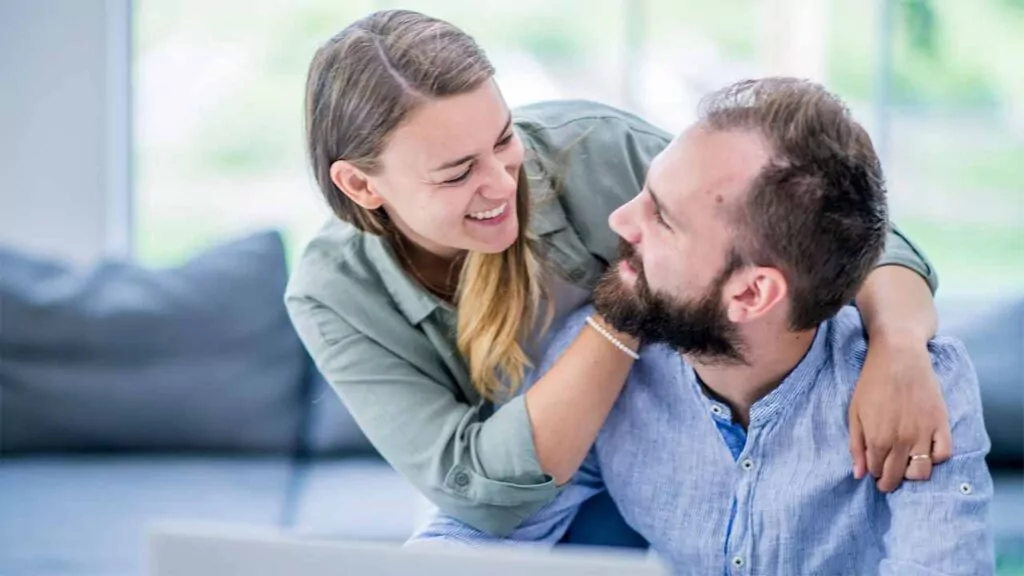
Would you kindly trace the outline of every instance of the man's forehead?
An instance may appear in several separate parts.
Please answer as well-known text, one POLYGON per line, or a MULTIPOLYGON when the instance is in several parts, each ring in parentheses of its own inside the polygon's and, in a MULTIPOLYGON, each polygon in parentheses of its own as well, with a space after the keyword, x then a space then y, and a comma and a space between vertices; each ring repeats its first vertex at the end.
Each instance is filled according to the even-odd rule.
POLYGON ((743 130, 716 131, 697 123, 680 134, 653 160, 649 174, 650 185, 659 191, 665 203, 683 202, 689 204, 704 198, 714 204, 720 204, 734 200, 744 193, 769 159, 767 146, 762 137, 755 132, 743 130))

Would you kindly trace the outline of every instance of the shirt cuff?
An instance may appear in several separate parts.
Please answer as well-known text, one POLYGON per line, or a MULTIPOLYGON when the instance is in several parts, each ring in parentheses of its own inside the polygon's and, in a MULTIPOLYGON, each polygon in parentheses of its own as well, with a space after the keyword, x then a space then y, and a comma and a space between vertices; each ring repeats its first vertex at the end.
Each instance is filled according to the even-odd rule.
POLYGON ((938 288, 938 277, 934 268, 922 254, 896 229, 891 229, 888 234, 884 251, 880 257, 876 266, 898 265, 915 271, 927 282, 932 293, 934 295, 938 288))
POLYGON ((520 395, 512 399, 493 414, 480 429, 473 461, 479 464, 478 470, 461 463, 451 467, 444 481, 445 488, 451 493, 476 504, 474 508, 454 516, 473 527, 498 536, 505 536, 544 505, 554 499, 559 490, 553 478, 542 471, 537 456, 524 396, 520 395))

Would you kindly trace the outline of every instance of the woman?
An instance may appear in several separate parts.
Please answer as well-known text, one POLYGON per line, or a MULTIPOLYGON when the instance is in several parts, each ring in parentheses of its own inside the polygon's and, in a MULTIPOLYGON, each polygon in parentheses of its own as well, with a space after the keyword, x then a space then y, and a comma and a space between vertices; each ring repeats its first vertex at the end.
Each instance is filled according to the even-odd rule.
MULTIPOLYGON (((450 24, 408 10, 374 13, 350 25, 317 51, 309 70, 306 96, 308 151, 319 187, 336 216, 308 246, 290 281, 286 301, 293 323, 316 363, 380 453, 443 511, 479 529, 502 536, 549 500, 577 470, 622 387, 638 343, 598 320, 594 330, 584 330, 558 363, 523 394, 516 396, 546 320, 580 305, 608 263, 617 257, 618 240, 607 226, 608 214, 640 191, 650 160, 669 143, 669 135, 633 116, 605 106, 583 102, 545 102, 510 113, 493 78, 493 68, 472 38, 450 24)), ((936 324, 929 288, 936 285, 931 267, 903 237, 893 232, 883 264, 897 264, 875 270, 857 300, 873 341, 850 415, 856 473, 882 476, 882 489, 893 489, 907 472, 926 477, 931 471, 908 466, 907 453, 914 442, 938 440, 933 457, 940 462, 948 451, 948 426, 924 345, 936 324)))

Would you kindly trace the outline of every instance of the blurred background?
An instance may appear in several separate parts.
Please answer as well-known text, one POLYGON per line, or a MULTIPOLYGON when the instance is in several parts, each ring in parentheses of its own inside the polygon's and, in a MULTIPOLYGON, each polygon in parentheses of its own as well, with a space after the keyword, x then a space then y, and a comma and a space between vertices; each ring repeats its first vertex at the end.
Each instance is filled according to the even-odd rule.
MULTIPOLYGON (((520 0, 516 2, 421 0, 397 3, 380 0, 223 0, 123 0, 119 2, 43 0, 34 4, 40 20, 29 34, 8 17, 17 69, 1 99, 6 130, 34 122, 17 103, 39 100, 29 83, 50 83, 52 106, 71 116, 91 112, 93 126, 64 120, 45 127, 58 142, 73 143, 67 129, 104 134, 107 150, 88 150, 95 160, 81 168, 91 174, 97 164, 108 167, 99 193, 74 183, 82 174, 61 173, 57 161, 46 177, 61 180, 46 188, 91 195, 76 216, 84 237, 68 238, 68 231, 34 243, 41 248, 82 258, 106 251, 124 251, 153 266, 180 263, 197 249, 234 234, 270 226, 284 230, 290 255, 294 255, 328 214, 310 178, 302 148, 302 100, 306 67, 315 48, 355 18, 374 9, 398 6, 417 9, 455 22, 476 37, 496 63, 500 85, 511 106, 547 98, 591 98, 624 107, 673 132, 689 123, 699 96, 740 77, 778 73, 817 78, 844 98, 872 133, 888 174, 894 219, 924 247, 940 269, 944 292, 994 292, 1024 288, 1024 79, 1018 56, 1024 52, 1024 1, 1020 0, 593 0, 520 0), (27 64, 25 48, 54 52, 77 49, 77 53, 27 64), (95 47, 83 25, 118 32, 95 47), (39 81, 32 70, 56 67, 57 75, 39 81), (60 31, 62 16, 77 29, 78 39, 60 31), (93 61, 105 68, 104 78, 88 71, 93 61), (92 94, 78 82, 101 84, 92 94)), ((14 199, 12 184, 4 198, 0 237, 20 243, 57 202, 73 207, 76 201, 52 198, 14 199)), ((26 154, 24 138, 3 140, 12 172, 41 187, 38 170, 19 170, 12 159, 26 154)), ((24 1, 8 0, 16 13, 24 1)))
POLYGON ((843 97, 872 135, 888 177, 892 217, 939 268, 942 326, 965 340, 980 374, 998 481, 995 511, 1001 574, 1024 574, 1024 102, 1024 0, 410 0, 0 0, 0 574, 128 574, 140 571, 146 526, 164 518, 196 518, 286 527, 308 534, 400 541, 412 530, 418 497, 375 453, 304 355, 280 303, 288 267, 329 214, 310 175, 303 149, 303 93, 307 65, 316 48, 353 20, 375 9, 407 7, 449 20, 475 36, 497 67, 499 85, 511 107, 543 99, 588 98, 620 106, 674 133, 690 123, 701 95, 741 78, 782 73, 819 80, 843 97))
POLYGON ((303 79, 312 51, 345 24, 372 9, 400 6, 420 10, 455 22, 477 38, 496 64, 499 82, 510 105, 555 98, 590 98, 622 106, 673 132, 689 123, 700 95, 744 76, 784 73, 818 79, 842 96, 872 133, 888 174, 894 218, 928 252, 940 270, 944 291, 995 291, 1024 287, 1024 75, 1018 58, 1024 53, 1024 2, 1017 0, 718 0, 540 0, 500 1, 420 0, 408 2, 304 0, 213 3, 195 0, 139 0, 134 3, 134 121, 136 254, 146 263, 177 263, 198 246, 243 229, 272 225, 285 229, 291 253, 306 241, 325 214, 304 162, 301 130, 303 79))

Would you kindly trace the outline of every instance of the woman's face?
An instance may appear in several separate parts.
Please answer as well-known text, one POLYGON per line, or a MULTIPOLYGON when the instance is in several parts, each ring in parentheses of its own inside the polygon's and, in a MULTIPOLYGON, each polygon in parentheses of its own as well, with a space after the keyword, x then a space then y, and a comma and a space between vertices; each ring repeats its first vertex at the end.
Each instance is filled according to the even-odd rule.
POLYGON ((517 183, 524 153, 523 144, 512 129, 510 112, 494 82, 488 80, 473 92, 429 101, 421 105, 393 132, 381 157, 382 170, 367 178, 368 187, 377 195, 390 218, 405 236, 423 248, 443 257, 455 256, 462 251, 493 253, 504 251, 516 240, 519 228, 516 200, 517 183))

